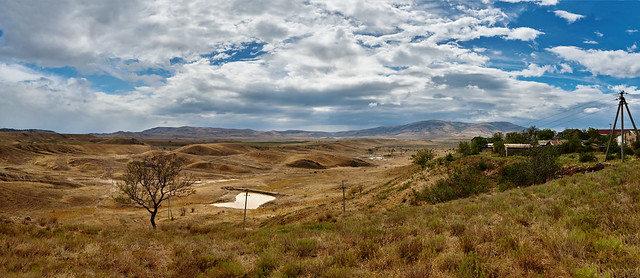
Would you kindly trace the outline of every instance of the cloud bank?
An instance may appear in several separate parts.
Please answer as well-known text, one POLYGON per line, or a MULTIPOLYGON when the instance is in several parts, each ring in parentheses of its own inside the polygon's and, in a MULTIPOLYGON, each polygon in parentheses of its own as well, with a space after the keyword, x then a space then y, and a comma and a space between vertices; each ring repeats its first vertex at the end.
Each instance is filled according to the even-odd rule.
MULTIPOLYGON (((45 1, 0 1, 4 8, 0 10, 0 89, 2 117, 0 126, 24 128, 46 128, 66 132, 101 132, 121 130, 140 130, 148 127, 185 125, 252 128, 259 130, 321 127, 329 131, 404 123, 427 119, 441 119, 465 121, 526 121, 558 109, 566 109, 576 104, 576 99, 586 102, 600 98, 603 90, 568 90, 544 83, 520 79, 554 73, 570 73, 574 70, 567 63, 539 65, 527 62, 524 70, 512 71, 489 66, 495 51, 477 47, 465 47, 465 43, 486 39, 508 44, 535 46, 544 31, 524 26, 511 27, 512 15, 486 1, 482 3, 429 1, 418 3, 411 1, 285 1, 112 1, 104 2, 61 0, 54 3, 45 1), (97 83, 106 78, 132 87, 124 91, 103 90, 97 83)), ((566 60, 580 64, 595 73, 635 78, 640 72, 635 53, 593 51, 567 46, 547 49, 566 60), (625 68, 606 66, 606 62, 623 63, 625 68)), ((502 0, 509 3, 526 2, 541 6, 557 5, 555 0, 530 1, 502 0)), ((557 15, 572 23, 582 16, 556 10, 557 15)))

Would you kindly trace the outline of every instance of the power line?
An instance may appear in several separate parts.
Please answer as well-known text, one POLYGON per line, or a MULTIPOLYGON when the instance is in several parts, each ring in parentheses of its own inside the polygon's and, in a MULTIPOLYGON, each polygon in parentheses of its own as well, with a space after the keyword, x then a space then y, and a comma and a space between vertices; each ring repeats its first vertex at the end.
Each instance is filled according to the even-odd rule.
POLYGON ((554 125, 547 125, 550 127, 559 127, 566 124, 571 123, 576 121, 590 116, 594 116, 595 114, 595 113, 593 114, 586 114, 580 117, 568 120, 569 121, 560 122, 554 125))
MULTIPOLYGON (((598 99, 570 108, 567 110, 557 113, 551 115, 543 118, 542 119, 538 119, 528 122, 530 123, 525 124, 526 126, 530 126, 534 123, 538 123, 538 125, 542 125, 542 123, 545 123, 545 120, 553 118, 559 116, 559 115, 571 112, 574 110, 585 107, 605 99, 611 97, 611 94, 606 96, 598 99)), ((567 118, 572 116, 573 115, 569 115, 564 117, 561 119, 567 118)), ((551 123, 557 121, 555 120, 552 121, 547 123, 548 126, 551 123)))

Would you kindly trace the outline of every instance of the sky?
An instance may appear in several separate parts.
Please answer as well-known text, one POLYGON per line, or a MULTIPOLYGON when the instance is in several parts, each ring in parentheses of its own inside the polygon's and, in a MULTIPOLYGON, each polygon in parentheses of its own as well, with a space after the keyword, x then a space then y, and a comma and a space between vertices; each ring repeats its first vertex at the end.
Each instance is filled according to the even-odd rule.
POLYGON ((432 119, 466 122, 508 121, 522 126, 554 129, 595 127, 606 128, 613 122, 618 104, 617 94, 624 89, 631 113, 640 119, 640 24, 636 19, 640 9, 640 1, 542 0, 415 1, 359 0, 292 1, 282 0, 227 0, 223 1, 131 0, 92 1, 72 0, 45 1, 29 0, 0 0, 0 127, 24 129, 35 128, 70 133, 137 131, 159 126, 186 126, 288 130, 338 131, 403 124, 432 119))

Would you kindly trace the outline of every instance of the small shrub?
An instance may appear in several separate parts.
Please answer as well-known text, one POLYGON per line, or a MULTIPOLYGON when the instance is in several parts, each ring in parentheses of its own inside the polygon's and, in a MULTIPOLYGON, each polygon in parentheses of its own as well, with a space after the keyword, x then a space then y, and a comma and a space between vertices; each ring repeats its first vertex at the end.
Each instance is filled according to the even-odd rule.
POLYGON ((283 267, 281 271, 283 275, 283 277, 298 277, 302 275, 304 271, 304 269, 300 263, 298 262, 292 262, 288 264, 287 264, 283 267))
POLYGON ((460 141, 458 147, 457 152, 465 156, 471 155, 472 153, 471 147, 469 143, 465 141, 460 141))
POLYGON ((466 229, 466 225, 463 223, 459 222, 455 222, 450 225, 450 233, 454 236, 458 236, 462 235, 465 231, 466 229))
POLYGON ((533 173, 529 163, 525 162, 516 162, 516 163, 506 166, 502 170, 500 176, 500 181, 499 190, 503 191, 507 189, 513 188, 519 186, 528 186, 533 184, 533 173))
POLYGON ((493 151, 501 156, 504 156, 505 154, 505 143, 502 141, 497 141, 499 142, 495 142, 493 146, 493 151))
POLYGON ((426 246, 432 253, 437 254, 442 252, 446 246, 446 239, 444 235, 438 235, 440 236, 435 236, 428 239, 426 243, 426 246))
POLYGON ((553 178, 558 171, 560 167, 557 161, 559 154, 558 150, 553 147, 539 147, 529 150, 529 157, 528 161, 530 165, 533 175, 533 184, 540 184, 545 182, 553 178))
POLYGON ((223 262, 215 267, 207 270, 206 275, 213 277, 243 277, 245 274, 244 268, 241 264, 234 261, 229 261, 227 262, 223 262))
POLYGON ((580 162, 584 163, 589 162, 593 162, 597 161, 597 160, 596 156, 592 153, 591 153, 583 152, 585 153, 580 153, 579 160, 580 162))
POLYGON ((485 171, 494 169, 496 167, 490 162, 488 162, 484 160, 483 160, 476 162, 474 165, 474 167, 480 171, 484 172, 485 171))
POLYGON ((356 276, 350 268, 344 267, 337 267, 333 266, 326 270, 326 271, 323 276, 323 277, 332 278, 337 277, 335 278, 354 277, 356 276))
POLYGON ((272 249, 267 249, 260 257, 257 264, 256 271, 256 275, 260 277, 266 277, 275 269, 276 269, 279 264, 279 257, 277 251, 272 249))
POLYGON ((403 259, 408 262, 412 262, 418 259, 419 256, 423 249, 423 244, 421 238, 414 238, 412 239, 407 239, 401 242, 398 247, 399 256, 403 259))
POLYGON ((418 151, 417 152, 417 153, 412 155, 411 158, 414 164, 418 164, 419 165, 423 168, 425 168, 427 163, 428 162, 434 158, 435 154, 433 150, 429 149, 422 149, 418 151))
POLYGON ((458 266, 458 277, 486 277, 487 275, 485 267, 480 260, 479 256, 474 252, 468 254, 458 266))
POLYGON ((296 253, 299 257, 307 257, 313 255, 316 251, 318 247, 318 243, 317 240, 313 239, 300 239, 296 241, 290 246, 287 249, 291 250, 296 253))
POLYGON ((558 153, 556 149, 552 147, 538 147, 530 150, 528 160, 514 163, 503 168, 500 174, 499 183, 499 190, 503 191, 518 186, 529 186, 533 184, 541 184, 553 178, 560 168, 560 167, 557 161, 558 153))
POLYGON ((332 264, 337 266, 344 267, 353 267, 357 265, 358 263, 358 257, 353 252, 349 251, 342 251, 335 254, 332 259, 332 264))
POLYGON ((358 244, 358 249, 359 257, 364 260, 373 258, 377 255, 379 248, 378 244, 377 244, 371 240, 365 240, 367 241, 363 241, 358 244))

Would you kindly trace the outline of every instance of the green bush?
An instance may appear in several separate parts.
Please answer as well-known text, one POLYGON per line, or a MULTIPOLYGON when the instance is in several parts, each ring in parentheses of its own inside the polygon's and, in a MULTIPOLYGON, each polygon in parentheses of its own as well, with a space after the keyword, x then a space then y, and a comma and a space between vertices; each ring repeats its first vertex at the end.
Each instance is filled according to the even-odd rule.
POLYGON ((488 276, 485 269, 486 267, 482 262, 480 256, 474 252, 471 252, 466 255, 464 259, 458 266, 458 277, 484 277, 488 276))
POLYGON ((466 156, 472 154, 472 152, 471 147, 469 143, 465 141, 460 141, 458 147, 457 152, 463 154, 461 155, 466 156))
POLYGON ((455 159, 451 153, 449 153, 445 156, 444 160, 447 162, 451 162, 455 160, 455 159))
POLYGON ((283 277, 297 277, 301 276, 304 272, 304 269, 301 263, 297 261, 296 261, 289 263, 284 266, 281 271, 283 277))
POLYGON ((559 146, 561 152, 565 154, 580 152, 584 151, 584 146, 580 137, 576 134, 571 135, 568 140, 559 146))
POLYGON ((553 178, 558 171, 559 171, 560 167, 557 161, 559 154, 558 150, 554 147, 539 147, 530 149, 529 154, 528 160, 533 174, 533 184, 540 184, 545 182, 553 178))
POLYGON ((519 186, 528 186, 533 184, 533 172, 530 164, 527 160, 527 162, 517 162, 507 166, 503 168, 500 174, 500 181, 499 190, 504 191, 504 190, 519 186))
POLYGON ((560 167, 557 161, 558 155, 558 151, 552 147, 538 147, 530 150, 528 159, 525 161, 517 162, 506 166, 501 170, 499 180, 500 184, 498 189, 502 191, 515 187, 522 186, 529 186, 533 184, 540 184, 552 179, 560 168, 560 167))
POLYGON ((490 162, 488 162, 484 160, 477 161, 479 162, 474 163, 474 167, 480 171, 483 172, 487 170, 491 170, 495 168, 495 165, 490 162))
POLYGON ((472 167, 460 168, 456 167, 451 175, 447 178, 439 180, 434 186, 426 187, 420 192, 416 193, 416 199, 422 201, 426 201, 433 204, 461 198, 464 198, 481 193, 487 192, 489 189, 489 181, 477 167, 471 166, 472 167))
POLYGON ((584 163, 587 162, 593 162, 597 161, 597 160, 596 156, 592 153, 591 153, 583 152, 585 153, 581 153, 580 152, 579 161, 584 163))
POLYGON ((437 158, 433 160, 426 164, 427 167, 429 168, 433 168, 438 165, 443 165, 448 166, 451 162, 455 160, 454 156, 450 153, 449 152, 446 156, 437 158))
POLYGON ((483 148, 484 148, 487 146, 488 142, 486 138, 480 137, 475 137, 474 139, 473 137, 472 143, 470 146, 471 150, 471 154, 477 154, 481 152, 483 148))
MULTIPOLYGON (((621 157, 621 146, 620 146, 614 142, 612 142, 612 143, 609 147, 609 155, 611 155, 607 157, 607 160, 610 160, 616 158, 620 159, 621 157)), ((632 148, 628 146, 625 146, 624 150, 625 154, 625 156, 630 155, 628 156, 634 155, 634 152, 632 148)))
POLYGON ((427 162, 433 159, 435 155, 433 150, 429 149, 421 149, 411 156, 413 163, 420 165, 424 169, 427 163, 427 162))
POLYGON ((505 145, 503 141, 499 141, 494 143, 493 148, 494 153, 496 153, 502 156, 506 155, 505 154, 505 145))

